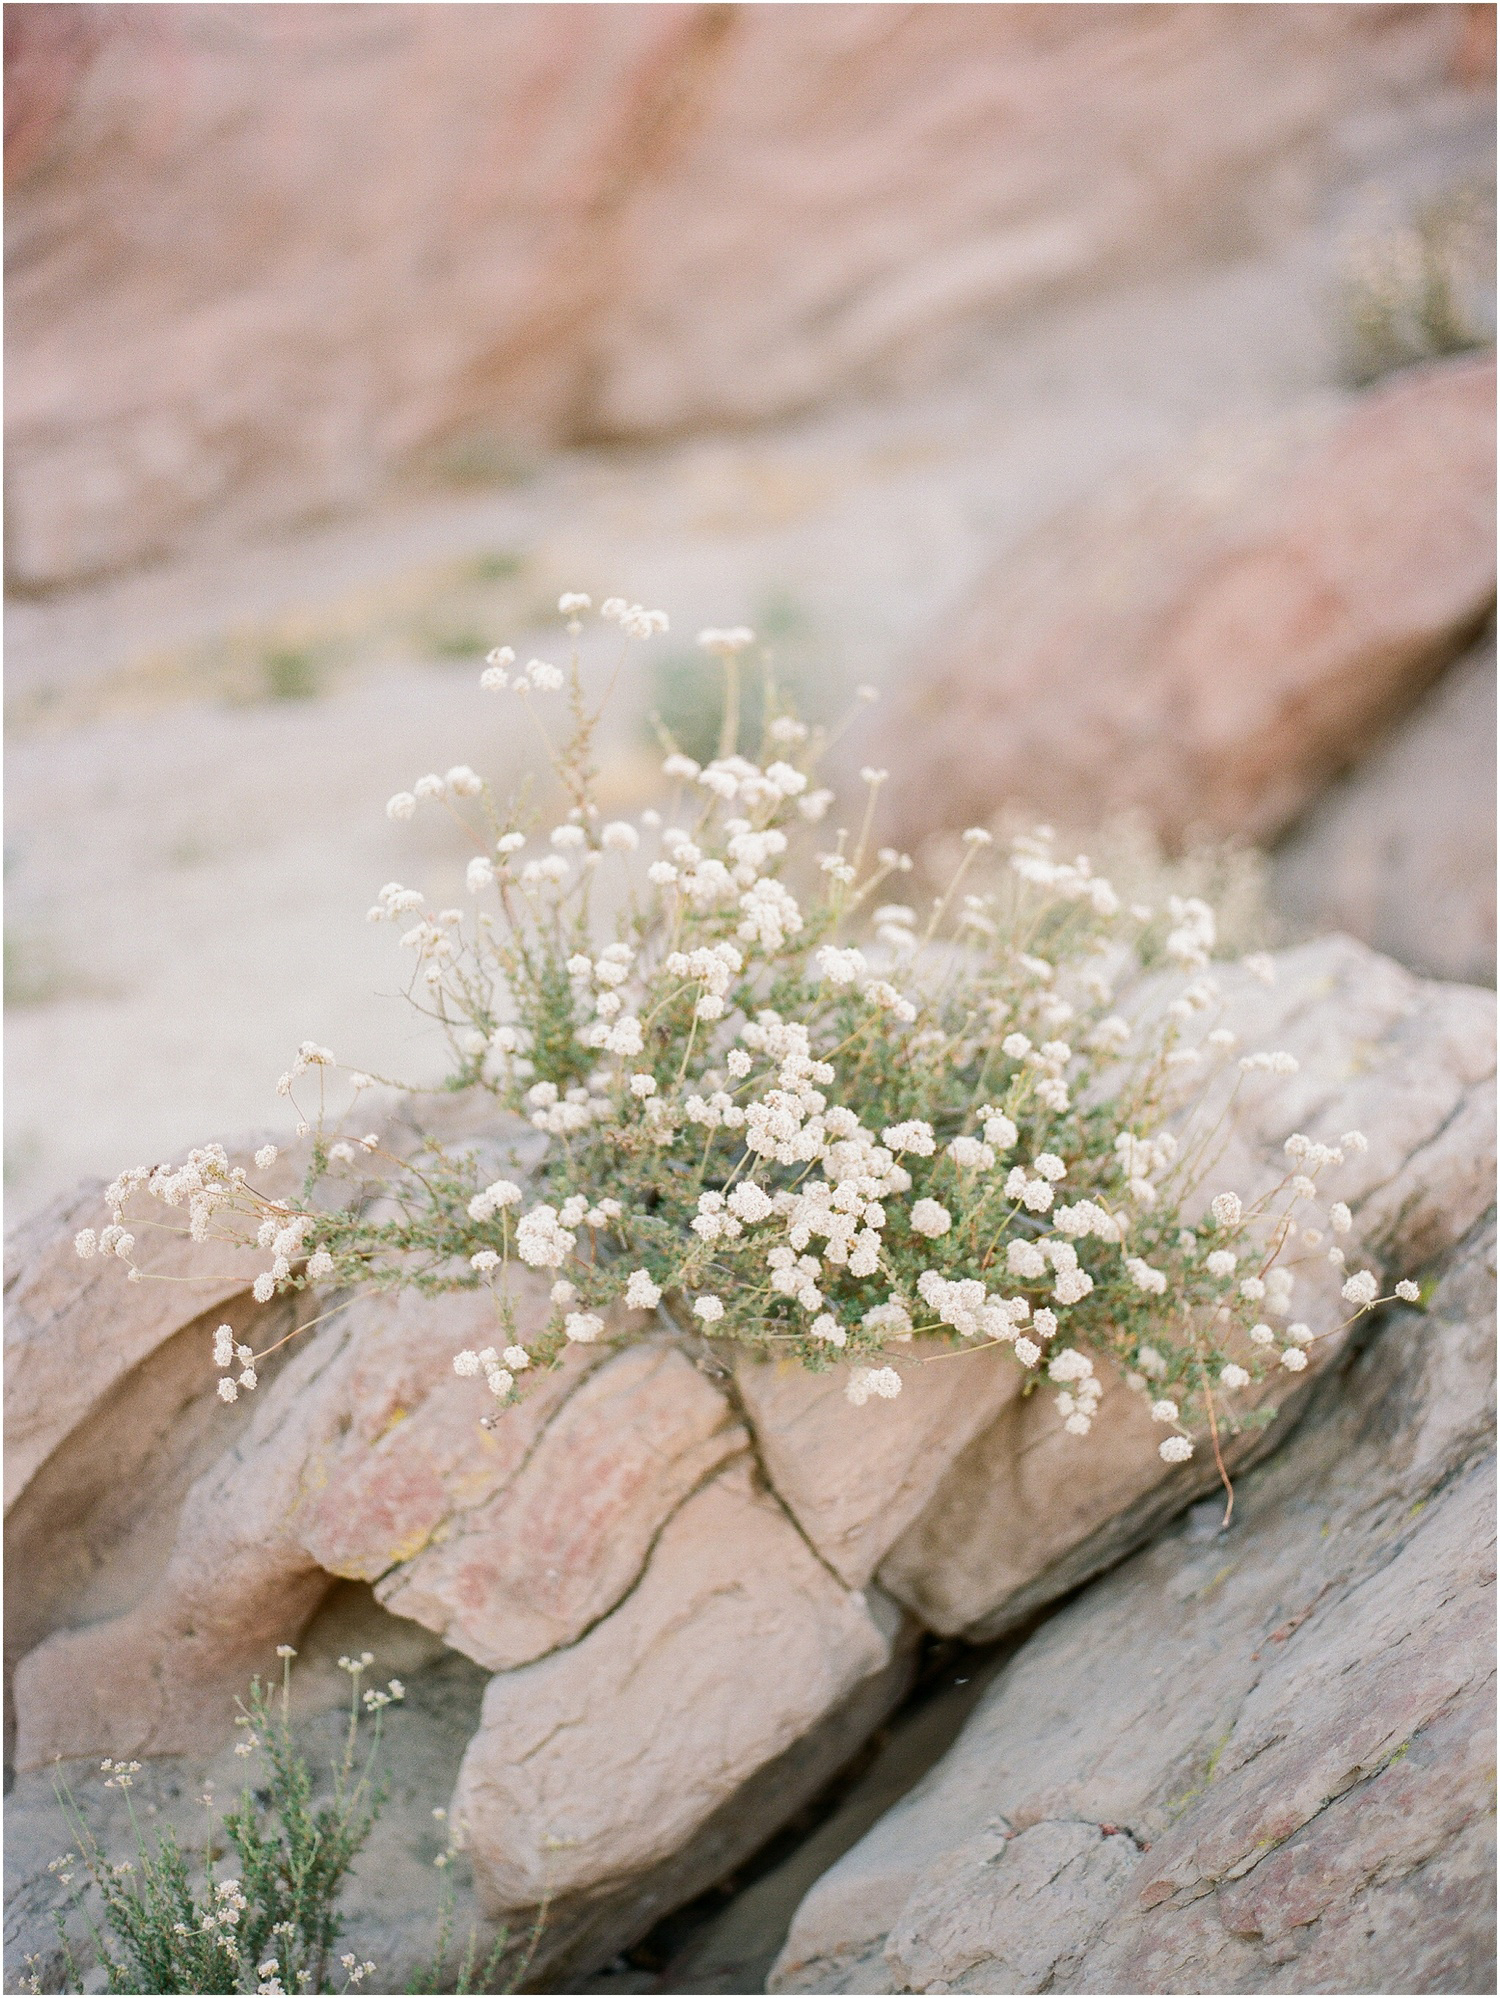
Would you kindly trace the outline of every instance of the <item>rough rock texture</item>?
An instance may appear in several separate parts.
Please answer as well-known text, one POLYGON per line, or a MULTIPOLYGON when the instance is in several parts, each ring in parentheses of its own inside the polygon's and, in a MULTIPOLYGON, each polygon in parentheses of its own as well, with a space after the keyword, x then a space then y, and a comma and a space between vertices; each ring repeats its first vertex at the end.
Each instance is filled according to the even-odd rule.
MULTIPOLYGON (((212 1396, 208 1329, 222 1313, 262 1348, 294 1328, 308 1299, 258 1308, 240 1292, 201 1316, 198 1292, 172 1284, 151 1320, 126 1319, 131 1344, 44 1434, 45 1384, 14 1404, 37 1461, 6 1519, 17 1767, 34 1772, 56 1756, 200 1754, 222 1746, 235 1692, 314 1619, 340 1576, 494 1673, 456 1798, 485 1907, 516 1916, 553 1895, 541 1975, 581 1979, 763 1844, 846 1762, 903 1692, 917 1627, 986 1634, 1005 1629, 1127 1552, 1213 1477, 1206 1448, 1185 1471, 1167 1472, 1136 1397, 1115 1389, 1089 1441, 1065 1438, 1047 1397, 1018 1398, 1003 1355, 897 1356, 908 1383, 896 1403, 850 1408, 838 1372, 812 1380, 753 1363, 728 1372, 695 1344, 575 1348, 491 1431, 479 1427, 483 1388, 452 1374, 453 1353, 494 1336, 486 1295, 356 1299, 284 1347, 255 1394, 224 1410, 212 1396)), ((1225 973, 1226 1018, 1249 1044, 1291 1047, 1299 1074, 1248 1086, 1240 1129, 1218 1169, 1247 1190, 1280 1176, 1279 1143, 1291 1127, 1329 1138, 1357 1126, 1371 1141, 1340 1179, 1372 1255, 1402 1271, 1447 1250, 1491 1197, 1493 999, 1470 989, 1428 985, 1345 938, 1284 953, 1274 989, 1225 973)), ((96 1365, 111 1296, 70 1292, 72 1210, 56 1237, 28 1234, 13 1293, 34 1303, 14 1327, 24 1368, 41 1349, 60 1393, 96 1365)), ((1296 1309, 1320 1328, 1336 1325, 1328 1264, 1315 1262, 1296 1309)), ((545 1279, 527 1272, 514 1298, 521 1330, 547 1312, 545 1279)), ((1120 1853, 1088 1856, 1081 1906, 1120 1853)), ((122 1309, 158 1293, 116 1277, 122 1309)), ((500 1126, 464 1140, 501 1149, 517 1135, 500 1126)), ((1333 1335, 1314 1348, 1325 1370, 1344 1352, 1333 1335)), ((1068 1857, 1036 1846, 1039 1876, 1068 1857)), ((1160 1004, 1162 982, 1148 980, 1137 1003, 1160 1004)))
MULTIPOLYGON (((1338 1192, 1354 1209, 1357 1240, 1396 1277, 1452 1244, 1492 1198, 1494 1163, 1494 1007, 1489 995, 1470 988, 1425 983, 1346 938, 1334 937, 1281 954, 1272 991, 1224 978, 1227 1022, 1253 1045, 1284 1047, 1299 1058, 1300 1072, 1283 1083, 1246 1094, 1235 1140, 1222 1156, 1222 1183, 1252 1189, 1274 1183, 1284 1168, 1280 1145, 1293 1128, 1330 1143, 1348 1129, 1363 1130, 1371 1148, 1339 1169, 1338 1192)), ((1203 1440, 1193 1462, 1169 1471, 1156 1456, 1160 1436, 1141 1401, 1113 1384, 1085 1446, 1065 1434, 1047 1396, 1017 1398, 957 1457, 926 1510, 895 1544, 878 1571, 881 1583, 933 1629, 979 1638, 997 1635, 1113 1563, 1216 1479, 1212 1458, 1203 1440)), ((1304 1268, 1294 1314, 1324 1334, 1346 1314, 1325 1263, 1304 1268)), ((1276 1423, 1230 1450, 1234 1463, 1276 1440, 1276 1423)), ((1323 1338, 1313 1350, 1315 1364, 1328 1365, 1338 1352, 1338 1338, 1323 1338)), ((1290 1416, 1309 1383, 1275 1389, 1290 1416)))
MULTIPOLYGON (((258 1250, 195 1245, 183 1236, 166 1236, 152 1250, 147 1266, 174 1281, 126 1283, 122 1266, 112 1258, 79 1259, 72 1244, 79 1229, 107 1225, 101 1182, 91 1182, 44 1210, 7 1239, 5 1285, 5 1504, 8 1509, 59 1443, 105 1401, 133 1368, 190 1322, 219 1310, 248 1291, 264 1260, 258 1250), (109 1338, 99 1339, 101 1321, 109 1324, 109 1338)), ((279 1189, 267 1180, 264 1190, 274 1195, 279 1189)), ((233 1156, 248 1164, 243 1146, 233 1156)))
MULTIPOLYGON (((35 1766, 57 1754, 179 1752, 209 1746, 219 1735, 232 1692, 303 1626, 336 1574, 380 1582, 377 1592, 484 1664, 517 1664, 575 1639, 633 1584, 658 1529, 691 1487, 743 1441, 722 1399, 678 1352, 640 1349, 609 1358, 582 1348, 535 1384, 509 1422, 481 1431, 474 1385, 452 1374, 453 1352, 491 1336, 493 1312, 487 1296, 464 1294, 434 1302, 413 1297, 358 1303, 323 1327, 265 1390, 244 1435, 186 1494, 170 1559, 125 1615, 58 1632, 22 1661, 15 1676, 19 1766, 35 1766), (487 1546, 465 1558, 463 1541, 473 1512, 491 1523, 487 1546), (522 1541, 496 1506, 513 1490, 522 1541)), ((543 1285, 532 1279, 530 1310, 544 1314, 543 1285)))
POLYGON ((781 1761, 761 1810, 744 1810, 743 1790, 770 1761, 806 1742, 822 1719, 850 1701, 861 1710, 866 1732, 898 1698, 906 1679, 901 1616, 888 1602, 845 1590, 802 1541, 774 1496, 758 1487, 748 1460, 728 1466, 681 1509, 664 1530, 637 1589, 582 1642, 493 1680, 454 1795, 453 1814, 463 1822, 482 1902, 491 1914, 512 1916, 550 1897, 559 1905, 546 1946, 548 1966, 584 1963, 601 1930, 591 1900, 618 1936, 622 1917, 639 1933, 656 1909, 709 1883, 800 1806, 860 1739, 840 1730, 839 1751, 781 1761), (689 1842, 731 1803, 738 1821, 717 1831, 707 1865, 689 1842), (680 1854, 699 1876, 684 1875, 680 1854))
POLYGON ((1194 827, 1261 840, 1277 834, 1410 703, 1494 602, 1494 361, 1467 357, 1408 372, 1340 406, 1298 413, 1275 428, 1224 438, 1145 482, 1138 477, 1058 518, 998 563, 910 677, 912 693, 875 724, 869 756, 892 771, 901 841, 990 819, 1002 805, 1028 805, 1079 828, 1126 810, 1141 810, 1168 840, 1194 827))
POLYGON ((1243 1480, 1229 1534, 1211 1502, 1053 1619, 1002 1674, 946 1759, 806 1897, 768 1989, 792 1991, 1493 1991, 1493 1535, 1494 1231, 1487 1221, 1449 1256, 1426 1311, 1395 1311, 1338 1379, 1325 1375, 1309 1417, 1285 1450, 1243 1480))
POLYGON ((1496 972, 1496 700, 1494 636, 1452 666, 1418 709, 1354 772, 1322 796, 1277 851, 1268 888, 1278 912, 1309 932, 1338 928, 1430 976, 1494 984, 1496 972))
POLYGON ((645 434, 766 419, 868 378, 926 367, 1042 297, 1194 260, 1249 253, 1305 223, 1345 164, 1340 134, 1476 85, 1462 8, 1117 9, 692 7, 237 8, 15 9, 7 26, 10 277, 10 564, 15 580, 40 588, 157 556, 204 533, 286 522, 370 498, 391 471, 438 446, 496 472, 523 438, 645 434))
POLYGON ((763 1460, 778 1492, 819 1554, 852 1587, 863 1587, 902 1530, 922 1513, 955 1455, 1017 1396, 1023 1383, 1013 1360, 997 1351, 944 1359, 954 1348, 922 1340, 901 1351, 902 1392, 880 1424, 853 1430, 848 1420, 842 1367, 819 1377, 786 1362, 738 1360, 735 1383, 763 1460))

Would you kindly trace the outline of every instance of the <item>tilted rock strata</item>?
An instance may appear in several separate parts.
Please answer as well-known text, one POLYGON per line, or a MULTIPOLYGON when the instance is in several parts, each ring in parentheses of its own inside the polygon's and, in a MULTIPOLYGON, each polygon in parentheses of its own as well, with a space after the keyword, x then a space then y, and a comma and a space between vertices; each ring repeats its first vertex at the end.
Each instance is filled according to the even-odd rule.
POLYGON ((1195 828, 1261 841, 1278 834, 1410 704, 1494 603, 1494 360, 1468 356, 1405 373, 1335 409, 1298 413, 1205 464, 1190 451, 1176 468, 1076 506, 999 560, 950 627, 904 677, 908 693, 872 724, 869 758, 890 769, 900 842, 988 821, 1000 804, 1026 805, 1079 829, 1137 809, 1170 841, 1195 828))
POLYGON ((608 1617, 578 1643, 491 1681, 480 1726, 461 1771, 453 1809, 466 1828, 481 1890, 495 1913, 607 1885, 670 1859, 708 1816, 768 1759, 791 1745, 859 1684, 890 1663, 893 1619, 879 1625, 864 1598, 843 1588, 807 1547, 772 1495, 757 1490, 747 1460, 729 1465, 680 1509, 664 1529, 639 1584, 608 1617))
POLYGON ((19 9, 11 39, 10 572, 26 586, 50 587, 166 555, 211 533, 280 525, 368 501, 415 458, 504 475, 530 441, 668 434, 764 421, 830 398, 855 382, 945 364, 1001 321, 1047 298, 1277 243, 1304 224, 1338 169, 1342 125, 1443 101, 1464 32, 1458 9, 1075 10, 679 7, 414 8, 371 17, 345 9, 123 10, 86 22, 54 9, 19 9))
MULTIPOLYGON (((1287 1166, 1281 1143, 1294 1128, 1330 1144, 1351 1128, 1365 1133, 1369 1146, 1325 1180, 1326 1196, 1346 1199, 1356 1217, 1350 1245, 1364 1244, 1394 1280, 1448 1247, 1471 1226, 1492 1199, 1495 1167, 1494 1003, 1484 991, 1424 982, 1348 939, 1330 938, 1279 955, 1277 983, 1269 992, 1243 974, 1218 976, 1226 998, 1224 1017, 1246 1044, 1282 1047, 1299 1057, 1299 1073, 1272 1086, 1251 1076, 1242 1097, 1235 1134, 1219 1153, 1215 1183, 1255 1193, 1279 1180, 1287 1166)), ((1218 1478, 1206 1437, 1189 1465, 1168 1469, 1156 1455, 1161 1432, 1113 1375, 1092 1432, 1080 1450, 1043 1394, 1016 1400, 955 1459, 926 1510, 896 1543, 878 1570, 881 1583, 931 1628, 974 1638, 994 1637, 1119 1559, 1218 1478)), ((1331 1330, 1349 1315, 1329 1264, 1310 1255, 1299 1262, 1294 1313, 1319 1333, 1308 1375, 1274 1377, 1268 1398, 1294 1412, 1313 1372, 1337 1358, 1342 1338, 1331 1330)), ((1276 1424, 1229 1449, 1231 1465, 1277 1442, 1276 1424)))
POLYGON ((1051 1620, 1005 1671, 944 1761, 821 1880, 802 1905, 769 1988, 784 1991, 1237 1991, 1492 1990, 1494 1232, 1482 1222, 1452 1256, 1426 1312, 1396 1310, 1338 1381, 1327 1377, 1306 1423, 1283 1452, 1243 1480, 1227 1537, 1212 1502, 1051 1620))
MULTIPOLYGON (((897 1602, 938 1630, 1000 1629, 1113 1560, 1188 1501, 1212 1467, 1203 1447, 1186 1473, 1162 1465, 1139 1399, 1112 1384, 1090 1439, 1065 1438, 1049 1396, 1018 1397, 1015 1364, 998 1352, 932 1360, 922 1344, 896 1356, 908 1379, 899 1401, 856 1410, 841 1397, 842 1368, 812 1379, 753 1362, 722 1373, 668 1341, 576 1348, 488 1432, 483 1389, 452 1374, 454 1352, 493 1338, 493 1306, 484 1294, 358 1298, 291 1343, 257 1390, 226 1411, 211 1399, 208 1337, 220 1310, 260 1346, 292 1327, 310 1300, 256 1308, 242 1292, 206 1315, 188 1285, 158 1290, 169 1303, 106 1369, 108 1394, 84 1396, 10 1512, 10 1572, 25 1656, 14 1676, 21 1766, 63 1755, 159 1753, 220 1742, 243 1682, 297 1636, 337 1574, 371 1583, 383 1601, 497 1671, 459 1789, 476 1871, 491 1906, 520 1915, 550 1892, 548 1976, 587 1976, 680 1899, 711 1885, 798 1809, 900 1697, 913 1629, 897 1602), (120 1468, 136 1511, 88 1465, 120 1468)), ((1301 1057, 1296 1077, 1252 1080, 1224 1178, 1253 1189, 1280 1176, 1280 1142, 1294 1125, 1329 1139, 1358 1126, 1371 1144, 1339 1177, 1373 1250, 1393 1274, 1447 1248, 1490 1197, 1492 1004, 1486 994, 1425 984, 1345 939, 1284 954, 1273 990, 1223 972, 1226 1015, 1248 1045, 1286 1045, 1301 1057)), ((101 1300, 47 1317, 50 1366, 87 1373, 100 1343, 101 1300)), ((35 1241, 16 1281, 23 1298, 68 1280, 73 1212, 57 1240, 35 1241)), ((1088 1906, 1120 1848, 1074 1863, 1046 1837, 1025 1848, 1041 1872, 1056 1861, 1088 1906)), ((515 1298, 522 1335, 548 1312, 545 1279, 523 1274, 515 1298)), ((880 1948, 913 1884, 873 1886, 880 1948)), ((1320 1260, 1325 1288, 1297 1309, 1335 1324, 1335 1274, 1320 1260)), ((937 1907, 918 1924, 929 1943, 952 1926, 937 1907)), ((128 1306, 143 1289, 116 1278, 128 1306)))

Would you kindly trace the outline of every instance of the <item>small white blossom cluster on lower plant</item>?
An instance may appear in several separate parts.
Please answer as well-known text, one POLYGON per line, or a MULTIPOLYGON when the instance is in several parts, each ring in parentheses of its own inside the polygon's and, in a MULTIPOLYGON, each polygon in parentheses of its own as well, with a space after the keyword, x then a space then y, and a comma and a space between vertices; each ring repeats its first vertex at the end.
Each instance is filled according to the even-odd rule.
MULTIPOLYGON (((425 776, 389 801, 393 819, 444 811, 472 841, 468 908, 432 908, 420 890, 387 882, 369 915, 398 925, 412 999, 448 1040, 452 1091, 483 1092, 549 1141, 531 1172, 488 1178, 461 1147, 399 1156, 356 1128, 371 1078, 308 1041, 278 1087, 294 1106, 307 1169, 301 1196, 272 1196, 256 1184, 278 1155, 267 1145, 248 1169, 209 1145, 182 1164, 128 1171, 108 1191, 112 1225, 78 1237, 80 1255, 114 1254, 136 1279, 140 1197, 185 1211, 191 1236, 256 1242, 268 1257, 255 1297, 313 1288, 485 1288, 495 1299, 495 1341, 453 1362, 503 1406, 572 1344, 675 1334, 736 1341, 819 1370, 844 1362, 853 1405, 898 1396, 919 1335, 1008 1350, 1031 1384, 1049 1383, 1065 1431, 1087 1436, 1105 1391, 1093 1356, 1108 1356, 1165 1427, 1164 1461, 1190 1458, 1193 1430, 1256 1420, 1252 1391, 1271 1374, 1305 1369, 1312 1332, 1294 1317, 1298 1259, 1344 1260, 1351 1215, 1321 1184, 1365 1139, 1288 1137, 1285 1177, 1254 1197, 1211 1185, 1213 1142, 1242 1092, 1297 1067, 1284 1051, 1238 1051, 1212 972, 1216 917, 1200 898, 1127 904, 1084 857, 1063 858, 1045 827, 999 851, 983 828, 968 832, 958 870, 926 907, 900 898, 910 860, 875 841, 883 772, 871 769, 845 824, 815 777, 824 739, 785 707, 766 666, 764 735, 752 760, 736 741, 740 675, 754 635, 739 627, 703 633, 706 671, 724 674, 720 753, 704 767, 668 743, 661 805, 610 819, 597 802, 591 744, 600 714, 586 702, 579 670, 492 653, 481 686, 536 721, 559 797, 550 824, 501 806, 467 764, 425 776), (549 1321, 521 1329, 510 1289, 517 1266, 552 1277, 549 1321)), ((225 1402, 257 1386, 257 1355, 224 1324, 213 1345, 225 1402)), ((663 616, 613 598, 601 608, 628 644, 666 627, 663 616)), ((1372 1272, 1353 1271, 1342 1288, 1356 1314, 1384 1301, 1372 1272)), ((589 602, 573 592, 562 605, 573 638, 589 602)))

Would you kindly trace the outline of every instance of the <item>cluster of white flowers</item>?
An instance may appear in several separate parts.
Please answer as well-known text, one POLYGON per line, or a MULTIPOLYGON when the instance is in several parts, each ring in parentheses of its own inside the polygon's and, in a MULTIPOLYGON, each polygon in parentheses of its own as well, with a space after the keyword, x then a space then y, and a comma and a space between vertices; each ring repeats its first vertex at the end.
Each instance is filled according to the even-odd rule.
MULTIPOLYGON (((422 1004, 450 1038, 456 1087, 484 1089, 546 1141, 545 1155, 496 1178, 463 1153, 429 1152, 419 1172, 386 1153, 400 1197, 368 1220, 368 1183, 342 1207, 260 1192, 218 1147, 122 1176, 108 1191, 114 1225, 78 1234, 79 1255, 115 1255, 138 1277, 127 1206, 139 1194, 187 1208, 191 1233, 257 1241, 271 1259, 254 1286, 260 1301, 314 1282, 485 1286, 503 1333, 453 1362, 505 1404, 570 1345, 641 1335, 640 1313, 670 1335, 740 1339, 819 1368, 844 1363, 853 1404, 898 1395, 919 1334, 1005 1349, 1028 1374, 1047 1376, 1064 1431, 1085 1437, 1098 1417, 1107 1379, 1085 1348, 1108 1358, 1172 1431, 1160 1448, 1168 1463, 1191 1458, 1195 1423, 1217 1409, 1231 1429, 1255 1412, 1234 1398, 1308 1366, 1316 1335, 1290 1318, 1295 1280, 1285 1252, 1323 1243, 1320 1175, 1365 1148, 1357 1132, 1332 1144, 1294 1133, 1282 1182, 1256 1194, 1201 1186, 1193 1117, 1220 1118, 1255 1077, 1294 1073, 1292 1054, 1236 1050, 1211 960, 1219 942, 1213 909, 1195 897, 1129 906, 1083 855, 1064 860, 1044 827, 992 860, 984 827, 964 834, 961 862, 923 929, 914 907, 878 894, 911 860, 868 839, 885 772, 869 768, 865 832, 795 861, 800 827, 822 819, 833 794, 813 786, 820 736, 768 695, 759 761, 737 748, 739 678, 754 651, 750 630, 705 629, 699 643, 721 664, 727 704, 718 754, 705 763, 668 748, 669 804, 606 819, 592 795, 591 714, 577 673, 498 647, 480 675, 486 690, 540 698, 567 688, 575 735, 554 759, 565 807, 556 824, 520 827, 467 764, 421 778, 386 807, 398 821, 439 803, 475 837, 466 877, 475 910, 430 910, 422 893, 392 880, 378 891, 370 919, 403 923, 422 1004), (515 1265, 555 1274, 546 1326, 516 1336, 515 1265), (589 895, 607 855, 618 896, 615 935, 601 939, 589 895)), ((280 1089, 316 1073, 318 1109, 298 1114, 317 1175, 373 1161, 381 1141, 342 1135, 325 1100, 339 1068, 330 1050, 306 1041, 280 1089)), ((223 1325, 214 1336, 223 1400, 257 1385, 256 1355, 223 1325)), ((664 615, 614 597, 598 613, 635 641, 668 628, 664 615)), ((1373 1271, 1343 1275, 1343 1298, 1358 1313, 1383 1301, 1373 1271)), ((1325 1225, 1341 1242, 1355 1227, 1349 1202, 1330 1201, 1325 1225)), ((559 606, 575 638, 591 602, 569 591, 559 606)), ((352 1071, 351 1102, 372 1082, 352 1071)))

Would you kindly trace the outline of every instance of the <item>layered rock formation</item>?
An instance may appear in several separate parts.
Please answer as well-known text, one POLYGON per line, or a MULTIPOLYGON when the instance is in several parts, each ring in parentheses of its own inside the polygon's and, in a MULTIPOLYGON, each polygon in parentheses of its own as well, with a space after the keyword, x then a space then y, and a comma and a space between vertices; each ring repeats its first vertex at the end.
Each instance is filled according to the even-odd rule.
MULTIPOLYGON (((1131 1394, 1109 1391, 1091 1438, 1066 1437, 1046 1396, 1017 1399, 1015 1367, 998 1352, 950 1358, 917 1347, 897 1359, 907 1383, 896 1403, 851 1408, 836 1376, 817 1378, 658 1338, 623 1350, 577 1348, 490 1431, 479 1428, 475 1385, 452 1374, 453 1352, 484 1338, 485 1297, 355 1299, 293 1342, 257 1392, 226 1412, 209 1398, 211 1325, 226 1315, 262 1346, 289 1328, 275 1306, 258 1311, 215 1250, 207 1290, 118 1284, 122 1306, 161 1296, 112 1357, 105 1304, 71 1256, 71 1230, 93 1216, 74 1202, 21 1241, 7 1333, 16 1434, 33 1448, 8 1507, 10 1622, 25 1653, 14 1672, 18 1765, 89 1754, 156 1755, 211 1747, 226 1734, 234 1693, 304 1628, 339 1575, 372 1584, 379 1600, 494 1673, 454 1797, 485 1908, 497 1917, 552 1903, 539 1975, 584 1978, 668 1910, 723 1876, 811 1797, 901 1696, 919 1628, 984 1635, 1007 1628, 1130 1551, 1214 1478, 1209 1451, 1173 1471, 1131 1394), (73 1384, 53 1414, 52 1379, 73 1384)), ((1332 1139, 1354 1125, 1371 1140, 1342 1183, 1368 1251, 1397 1272, 1446 1253, 1491 1199, 1494 1136, 1492 1003, 1471 989, 1428 985, 1344 939, 1283 955, 1275 989, 1226 976, 1227 1018, 1299 1055, 1298 1076, 1258 1085, 1221 1172, 1249 1187, 1268 1177, 1289 1128, 1332 1139)), ((1086 1901, 1135 1862, 1113 1833, 1087 1862, 1086 1901)), ((1329 1333, 1342 1308, 1308 1284, 1297 1309, 1329 1333)), ((523 1324, 546 1311, 537 1279, 516 1300, 523 1324)), ((907 1887, 898 1898, 882 1887, 878 1956, 907 1887)), ((1315 1344, 1322 1375, 1337 1367, 1342 1338, 1315 1344)), ((890 1975, 928 1976, 900 1943, 890 1975)), ((1288 1380, 1270 1442, 1296 1418, 1288 1380)), ((850 1955, 843 1943, 804 1949, 798 1961, 850 1955)))
POLYGON ((1494 1229, 1490 1219, 1447 1254, 1425 1311, 1401 1311, 1321 1394, 1291 1444, 1241 1483, 1230 1532, 1209 1503, 1049 1622, 1003 1673, 944 1760, 815 1886, 800 1908, 768 1989, 827 1992, 1489 1990, 1493 1988, 1494 1229))
MULTIPOLYGON (((1000 559, 946 632, 934 640, 875 729, 868 753, 893 772, 894 832, 904 844, 990 818, 999 805, 1026 805, 1081 830, 1134 809, 1170 842, 1193 829, 1262 842, 1276 838, 1411 705, 1488 613, 1495 596, 1494 360, 1467 357, 1406 372, 1361 396, 1295 411, 1275 425, 1230 432, 1075 507, 1000 559)), ((1470 844, 1483 838, 1489 802, 1461 822, 1470 844)), ((1484 876, 1483 853, 1463 854, 1462 879, 1484 876)))
POLYGON ((1463 7, 1070 10, 1018 7, 147 7, 107 10, 17 8, 8 22, 10 575, 29 588, 53 587, 221 536, 368 501, 398 469, 433 455, 499 476, 526 440, 647 436, 779 417, 860 383, 929 369, 1037 301, 1199 260, 1248 254, 1305 224, 1346 164, 1341 135, 1482 83, 1463 7))

